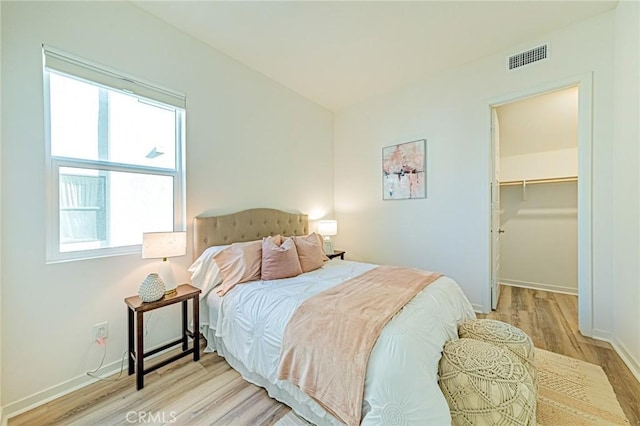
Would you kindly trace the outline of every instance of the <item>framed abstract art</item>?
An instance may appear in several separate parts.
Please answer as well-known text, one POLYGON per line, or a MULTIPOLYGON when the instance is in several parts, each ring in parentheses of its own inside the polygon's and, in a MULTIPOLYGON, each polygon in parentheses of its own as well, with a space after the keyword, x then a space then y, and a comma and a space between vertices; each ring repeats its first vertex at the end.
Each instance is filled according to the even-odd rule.
POLYGON ((382 148, 383 182, 383 200, 421 199, 426 197, 426 138, 414 141, 386 147, 382 148))

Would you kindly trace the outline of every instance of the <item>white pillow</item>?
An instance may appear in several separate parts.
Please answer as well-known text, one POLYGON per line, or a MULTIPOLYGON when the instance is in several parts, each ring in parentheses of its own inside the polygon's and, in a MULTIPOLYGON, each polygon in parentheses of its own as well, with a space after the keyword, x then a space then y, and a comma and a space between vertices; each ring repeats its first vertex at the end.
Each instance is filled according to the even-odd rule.
POLYGON ((230 247, 230 245, 223 245, 221 246, 214 246, 207 248, 199 258, 189 267, 188 271, 192 273, 191 278, 192 284, 203 291, 200 295, 200 299, 204 298, 213 288, 222 283, 223 277, 221 272, 216 262, 212 259, 215 254, 226 248, 230 247))

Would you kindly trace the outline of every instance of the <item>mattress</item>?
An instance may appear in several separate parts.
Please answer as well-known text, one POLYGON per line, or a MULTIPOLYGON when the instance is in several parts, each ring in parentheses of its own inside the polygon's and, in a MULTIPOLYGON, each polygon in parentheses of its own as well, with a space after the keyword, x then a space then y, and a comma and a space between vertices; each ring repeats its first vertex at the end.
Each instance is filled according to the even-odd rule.
MULTIPOLYGON (((449 409, 437 383, 438 364, 445 341, 457 338, 457 325, 464 320, 475 318, 475 314, 469 302, 455 281, 445 276, 438 279, 413 298, 383 329, 370 355, 365 382, 362 418, 362 425, 399 424, 451 424, 449 409)), ((337 425, 341 423, 291 383, 277 379, 281 341, 286 325, 298 306, 309 297, 372 269, 378 265, 334 259, 328 262, 320 269, 291 278, 271 281, 256 281, 239 285, 221 298, 212 290, 201 302, 201 330, 207 341, 206 351, 215 351, 226 359, 246 380, 267 389, 270 396, 289 405, 301 416, 318 425, 337 425)))

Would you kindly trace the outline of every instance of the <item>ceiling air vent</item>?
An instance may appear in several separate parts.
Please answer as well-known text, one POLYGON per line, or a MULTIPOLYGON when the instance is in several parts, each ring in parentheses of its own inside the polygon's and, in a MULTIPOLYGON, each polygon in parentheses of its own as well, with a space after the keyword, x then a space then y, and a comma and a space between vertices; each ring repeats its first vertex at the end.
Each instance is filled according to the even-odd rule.
POLYGON ((508 58, 508 70, 512 70, 532 63, 543 60, 548 58, 549 48, 548 43, 514 55, 513 55, 508 58))

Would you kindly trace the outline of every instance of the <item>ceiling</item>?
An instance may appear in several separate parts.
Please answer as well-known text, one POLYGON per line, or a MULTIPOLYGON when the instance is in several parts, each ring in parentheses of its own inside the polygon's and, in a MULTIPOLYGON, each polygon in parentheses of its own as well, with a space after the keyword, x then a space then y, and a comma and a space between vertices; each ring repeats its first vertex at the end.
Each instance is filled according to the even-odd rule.
POLYGON ((489 55, 516 45, 541 37, 549 32, 615 8, 617 1, 516 1, 423 1, 411 2, 389 1, 255 1, 137 1, 137 6, 300 94, 333 111, 489 55))

